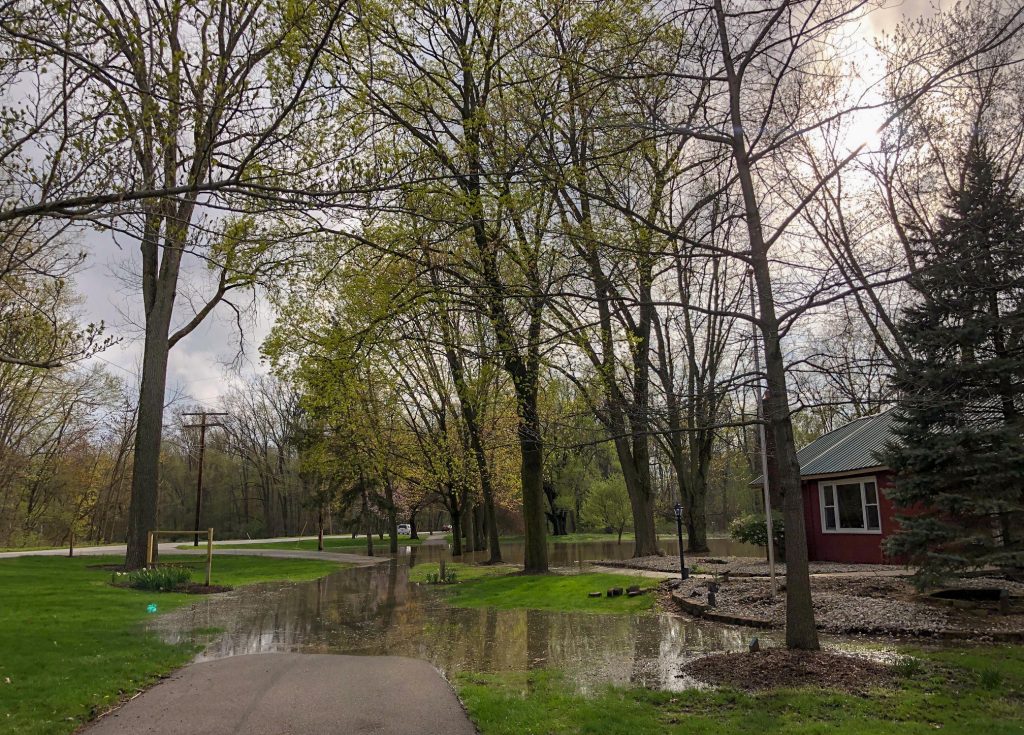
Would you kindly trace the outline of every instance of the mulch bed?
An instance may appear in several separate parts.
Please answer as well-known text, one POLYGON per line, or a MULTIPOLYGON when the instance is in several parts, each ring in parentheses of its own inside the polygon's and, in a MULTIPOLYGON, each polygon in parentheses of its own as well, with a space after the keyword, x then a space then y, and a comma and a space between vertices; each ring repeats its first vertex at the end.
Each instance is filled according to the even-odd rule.
MULTIPOLYGON (((963 578, 950 582, 953 586, 966 588, 979 587, 1007 588, 1012 596, 1009 615, 998 614, 994 603, 973 605, 964 610, 918 594, 908 578, 883 576, 860 576, 856 577, 816 577, 811 579, 812 595, 818 629, 828 633, 897 636, 930 636, 984 640, 1024 640, 1024 584, 1003 579, 983 578, 963 578)), ((772 598, 767 580, 755 578, 737 578, 720 582, 715 608, 707 607, 707 592, 711 580, 692 577, 684 582, 676 580, 664 583, 664 588, 671 588, 672 598, 661 597, 667 609, 734 624, 784 627, 786 614, 784 589, 772 598)))
POLYGON ((183 587, 178 587, 175 591, 180 593, 201 595, 218 593, 230 591, 234 588, 229 586, 217 585, 207 585, 195 583, 190 583, 183 587))
POLYGON ((687 675, 714 685, 725 685, 749 691, 781 687, 813 686, 860 693, 890 682, 895 677, 889 666, 869 659, 823 651, 811 652, 776 648, 750 653, 736 653, 716 654, 696 659, 684 665, 683 670, 687 675))
MULTIPOLYGON (((170 591, 185 594, 201 595, 212 594, 231 591, 233 588, 229 586, 217 585, 206 585, 198 583, 190 583, 176 587, 172 590, 150 590, 148 591, 161 593, 166 591, 170 591)), ((128 584, 120 583, 112 583, 112 586, 118 587, 124 589, 132 589, 128 584)))

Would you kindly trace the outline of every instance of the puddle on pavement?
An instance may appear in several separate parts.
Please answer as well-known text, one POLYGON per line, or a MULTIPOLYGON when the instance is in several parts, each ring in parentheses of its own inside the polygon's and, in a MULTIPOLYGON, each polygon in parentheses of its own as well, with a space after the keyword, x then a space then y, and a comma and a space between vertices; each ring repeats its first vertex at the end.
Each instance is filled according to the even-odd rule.
MULTIPOLYGON (((581 692, 606 684, 638 685, 675 691, 695 686, 695 681, 677 676, 682 662, 707 652, 744 650, 754 634, 770 645, 774 634, 737 627, 698 622, 666 614, 624 616, 527 610, 461 609, 445 604, 445 591, 408 582, 409 566, 449 557, 445 546, 407 547, 395 558, 375 566, 345 569, 313 582, 254 586, 203 599, 190 606, 161 616, 150 623, 167 642, 207 642, 210 637, 192 632, 216 627, 225 631, 198 656, 199 661, 244 654, 275 652, 301 652, 407 656, 427 660, 449 677, 459 672, 520 671, 537 668, 560 669, 581 692)), ((567 567, 579 565, 581 557, 610 558, 593 554, 593 550, 553 546, 552 564, 567 567)), ((509 548, 508 559, 514 559, 514 548, 509 548)))

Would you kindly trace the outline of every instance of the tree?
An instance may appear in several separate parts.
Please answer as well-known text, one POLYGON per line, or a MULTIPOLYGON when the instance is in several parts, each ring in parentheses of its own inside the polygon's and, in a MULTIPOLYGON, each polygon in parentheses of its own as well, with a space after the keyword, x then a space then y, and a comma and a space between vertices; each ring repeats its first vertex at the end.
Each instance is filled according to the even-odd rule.
POLYGON ((947 194, 946 213, 939 218, 937 231, 914 246, 920 267, 909 280, 919 300, 904 311, 899 328, 911 352, 909 359, 898 364, 893 383, 900 393, 893 440, 886 449, 885 462, 898 474, 891 499, 909 511, 900 517, 900 530, 889 539, 888 552, 906 557, 919 568, 916 575, 921 585, 937 581, 949 573, 987 566, 1024 567, 1024 535, 1019 531, 1024 517, 1024 202, 1017 184, 1001 170, 985 139, 977 134, 969 141, 960 186, 947 194))
MULTIPOLYGON (((372 125, 378 158, 390 162, 398 177, 406 177, 397 194, 373 203, 383 212, 422 213, 431 223, 448 230, 431 241, 437 256, 471 294, 476 309, 487 316, 494 341, 494 358, 508 374, 516 399, 521 488, 525 531, 524 569, 532 574, 548 571, 543 485, 543 439, 538 404, 541 376, 543 315, 552 278, 549 233, 553 207, 550 191, 521 175, 520 167, 532 138, 519 117, 528 109, 519 95, 526 81, 542 75, 543 58, 521 54, 530 36, 531 17, 524 6, 475 0, 453 3, 442 0, 419 0, 411 3, 379 2, 364 6, 353 20, 358 30, 330 50, 339 73, 338 82, 356 102, 358 129, 372 125)), ((363 239, 386 253, 391 243, 363 239)))
POLYGON ((592 486, 583 507, 583 521, 596 528, 612 528, 618 535, 618 542, 621 543, 623 531, 629 524, 632 518, 630 500, 622 476, 599 479, 592 486))
POLYGON ((290 129, 289 121, 302 98, 320 50, 314 40, 311 59, 289 64, 283 52, 299 53, 311 28, 316 39, 318 9, 279 14, 278 9, 260 0, 236 0, 226 5, 197 0, 179 3, 149 0, 139 4, 122 0, 88 4, 42 3, 41 7, 70 31, 59 37, 41 35, 32 40, 43 60, 80 69, 87 82, 81 104, 92 107, 102 120, 96 138, 80 141, 96 155, 93 168, 107 172, 105 185, 120 192, 106 202, 118 205, 129 191, 163 192, 141 200, 138 206, 115 206, 105 212, 96 204, 90 215, 137 239, 141 253, 141 286, 145 331, 133 472, 126 567, 137 568, 145 563, 147 533, 157 526, 157 493, 167 365, 170 349, 199 325, 232 289, 252 283, 252 261, 236 253, 254 244, 253 220, 211 216, 209 225, 196 226, 211 201, 198 195, 218 172, 232 171, 230 177, 244 178, 269 165, 268 153, 290 129), (220 267, 215 289, 190 319, 171 331, 183 257, 196 249, 220 267), (269 94, 277 100, 269 115, 264 101, 269 94), (292 90, 288 67, 299 81, 292 90))

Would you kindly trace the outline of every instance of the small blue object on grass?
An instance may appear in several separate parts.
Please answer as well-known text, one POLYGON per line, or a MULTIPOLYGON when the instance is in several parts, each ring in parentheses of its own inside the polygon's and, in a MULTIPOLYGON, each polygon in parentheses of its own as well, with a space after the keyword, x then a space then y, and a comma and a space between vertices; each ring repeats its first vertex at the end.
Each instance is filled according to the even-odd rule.
POLYGON ((149 603, 147 606, 147 613, 156 613, 157 611, 157 605, 154 603, 149 603))

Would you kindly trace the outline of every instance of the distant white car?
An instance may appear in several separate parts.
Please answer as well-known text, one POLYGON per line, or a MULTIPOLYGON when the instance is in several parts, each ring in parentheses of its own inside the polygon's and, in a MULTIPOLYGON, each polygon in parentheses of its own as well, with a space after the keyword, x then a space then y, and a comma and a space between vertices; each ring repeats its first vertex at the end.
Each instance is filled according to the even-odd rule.
POLYGON ((411 535, 411 525, 402 523, 397 525, 397 533, 400 535, 411 535))

